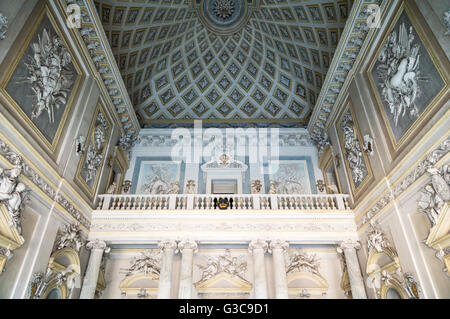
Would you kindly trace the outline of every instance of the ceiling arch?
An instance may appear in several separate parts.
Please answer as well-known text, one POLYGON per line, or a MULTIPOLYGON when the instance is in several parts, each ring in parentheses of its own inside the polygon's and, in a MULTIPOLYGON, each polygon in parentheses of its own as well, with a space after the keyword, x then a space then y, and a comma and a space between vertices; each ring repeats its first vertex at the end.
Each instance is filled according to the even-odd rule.
POLYGON ((201 14, 189 0, 102 0, 94 1, 139 120, 143 127, 158 127, 189 126, 193 124, 193 119, 200 119, 215 126, 259 126, 306 127, 335 51, 353 1, 311 0, 298 1, 286 0, 260 0, 245 26, 239 31, 227 35, 215 33, 203 25, 200 18, 201 14))

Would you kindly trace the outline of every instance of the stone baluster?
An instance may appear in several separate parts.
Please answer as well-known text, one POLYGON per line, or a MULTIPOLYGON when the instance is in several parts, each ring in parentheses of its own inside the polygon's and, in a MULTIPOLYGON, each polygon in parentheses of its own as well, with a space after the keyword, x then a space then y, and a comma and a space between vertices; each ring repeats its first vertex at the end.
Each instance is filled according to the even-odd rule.
POLYGON ((340 247, 339 247, 337 252, 344 253, 348 273, 353 299, 367 299, 364 283, 358 259, 356 250, 360 248, 360 243, 352 239, 348 239, 341 243, 340 247))
POLYGON ((95 295, 95 291, 97 286, 98 277, 104 252, 109 253, 110 249, 105 242, 97 239, 93 240, 95 241, 91 241, 86 244, 86 248, 91 251, 87 268, 84 278, 83 283, 82 289, 80 295, 80 299, 93 299, 95 295))
POLYGON ((192 299, 192 284, 193 262, 193 255, 198 251, 197 247, 197 243, 194 241, 190 241, 186 240, 182 241, 178 244, 178 250, 182 253, 180 282, 178 296, 179 299, 192 299))
POLYGON ((252 252, 253 258, 254 284, 254 299, 266 299, 268 298, 266 277, 264 255, 268 248, 268 245, 266 241, 258 239, 259 240, 252 240, 249 245, 249 250, 251 254, 252 252))
POLYGON ((269 252, 271 252, 273 256, 273 260, 275 289, 275 295, 276 299, 288 299, 288 291, 286 273, 285 257, 285 253, 289 245, 286 241, 278 240, 274 240, 270 242, 269 248, 269 252))
POLYGON ((173 258, 176 251, 177 245, 176 241, 170 240, 164 240, 159 243, 158 248, 162 249, 163 255, 161 269, 160 274, 158 290, 157 297, 159 299, 170 299, 171 297, 172 274, 173 262, 173 258))

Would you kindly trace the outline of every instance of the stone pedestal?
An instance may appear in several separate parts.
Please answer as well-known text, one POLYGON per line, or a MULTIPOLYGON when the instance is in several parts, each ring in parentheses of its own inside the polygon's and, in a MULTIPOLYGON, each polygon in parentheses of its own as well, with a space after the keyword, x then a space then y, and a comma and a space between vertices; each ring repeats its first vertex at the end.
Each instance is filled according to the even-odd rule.
POLYGON ((254 286, 254 299, 268 299, 266 276, 264 259, 264 255, 268 248, 267 242, 262 240, 252 240, 249 245, 249 250, 251 254, 252 252, 253 258, 254 286))
POLYGON ((105 242, 97 239, 86 244, 86 248, 91 250, 90 256, 87 269, 85 275, 82 288, 80 295, 80 299, 93 299, 95 295, 95 291, 97 286, 99 272, 100 270, 103 254, 105 252, 109 252, 110 248, 106 244, 105 242))
POLYGON ((194 241, 182 241, 178 244, 178 248, 182 255, 181 265, 181 269, 180 282, 178 296, 179 299, 192 299, 192 283, 193 261, 193 256, 197 251, 197 243, 194 241))
POLYGON ((173 259, 177 245, 176 241, 170 240, 164 240, 159 243, 158 247, 162 250, 163 254, 162 263, 160 273, 158 290, 157 297, 159 299, 170 299, 171 297, 172 270, 173 266, 173 259))
POLYGON ((356 251, 358 249, 360 249, 360 243, 356 241, 350 239, 350 240, 343 241, 338 249, 344 253, 351 289, 353 299, 367 299, 364 283, 360 268, 356 251))
POLYGON ((273 258, 274 275, 275 289, 275 299, 288 299, 288 292, 286 272, 285 259, 285 253, 289 245, 286 241, 276 240, 270 242, 269 251, 272 252, 273 258))

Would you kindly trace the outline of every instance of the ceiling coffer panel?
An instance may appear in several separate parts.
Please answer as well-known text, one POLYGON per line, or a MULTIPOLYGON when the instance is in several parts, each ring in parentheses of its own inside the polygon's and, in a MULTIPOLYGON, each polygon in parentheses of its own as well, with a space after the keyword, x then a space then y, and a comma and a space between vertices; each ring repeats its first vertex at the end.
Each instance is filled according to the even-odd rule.
POLYGON ((200 119, 215 126, 263 126, 306 127, 345 25, 353 0, 322 0, 286 1, 260 0, 133 0, 105 0, 94 1, 131 99, 142 127, 168 127, 193 125, 193 119, 200 119), (228 22, 227 19, 234 19, 237 14, 249 16, 237 16, 238 23, 228 22), (219 26, 216 31, 210 24, 215 23, 219 26))

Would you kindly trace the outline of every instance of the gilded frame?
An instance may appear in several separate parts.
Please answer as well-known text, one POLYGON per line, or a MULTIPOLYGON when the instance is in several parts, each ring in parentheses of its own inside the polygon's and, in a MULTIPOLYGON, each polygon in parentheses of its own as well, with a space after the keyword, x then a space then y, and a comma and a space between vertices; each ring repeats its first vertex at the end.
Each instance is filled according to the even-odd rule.
POLYGON ((362 192, 373 179, 373 174, 372 169, 367 155, 363 150, 362 152, 368 174, 360 184, 356 187, 354 182, 352 176, 348 161, 344 153, 345 149, 344 147, 345 143, 343 139, 342 133, 339 127, 344 117, 348 110, 350 111, 354 123, 353 127, 362 151, 363 147, 363 139, 361 135, 355 114, 352 101, 348 96, 345 104, 346 106, 343 110, 335 124, 336 129, 338 137, 342 152, 344 165, 347 173, 352 193, 355 198, 362 192))
POLYGON ((386 139, 394 159, 409 143, 410 143, 416 134, 449 98, 450 92, 450 78, 449 74, 450 66, 449 62, 436 39, 432 35, 433 33, 426 24, 423 17, 419 16, 418 9, 409 1, 403 1, 380 42, 377 46, 375 53, 371 56, 371 60, 369 65, 365 72, 364 72, 369 81, 371 90, 375 98, 376 110, 377 114, 381 116, 384 124, 383 131, 390 138, 386 139), (422 113, 411 125, 408 130, 404 132, 401 138, 396 142, 392 129, 384 109, 384 106, 372 75, 372 71, 376 63, 381 51, 389 36, 394 29, 400 17, 405 12, 418 36, 421 43, 430 57, 433 64, 442 79, 444 83, 443 87, 424 109, 422 113))
POLYGON ((103 158, 101 163, 97 170, 97 172, 92 188, 88 184, 81 176, 81 172, 86 159, 86 150, 80 159, 78 164, 76 173, 75 178, 76 183, 93 199, 94 196, 97 190, 103 168, 107 159, 106 156, 110 140, 113 127, 111 119, 110 119, 105 107, 100 98, 97 105, 97 106, 93 115, 87 137, 87 141, 90 141, 84 146, 87 148, 91 142, 91 141, 97 121, 97 117, 99 113, 103 114, 107 123, 109 126, 109 131, 105 133, 106 138, 104 148, 102 154, 103 158))
POLYGON ((17 53, 13 54, 15 47, 11 47, 7 57, 1 67, 1 71, 4 71, 0 79, 0 94, 6 99, 8 108, 12 109, 11 113, 26 131, 30 133, 39 145, 43 146, 45 150, 49 155, 54 156, 59 143, 69 115, 72 111, 75 97, 78 93, 81 81, 85 74, 81 69, 77 61, 76 56, 62 32, 57 22, 53 12, 47 4, 44 4, 42 9, 40 9, 33 25, 29 28, 25 25, 23 32, 28 34, 22 42, 17 53), (36 33, 46 15, 52 26, 72 58, 71 61, 77 74, 70 96, 67 101, 64 111, 52 142, 49 142, 45 136, 27 115, 13 98, 7 91, 6 88, 30 44, 32 39, 36 33))

